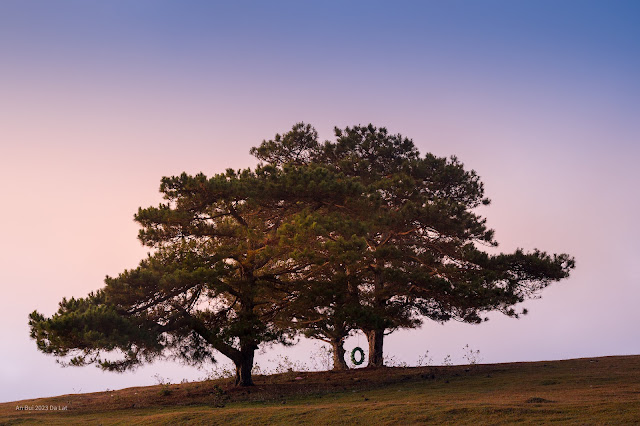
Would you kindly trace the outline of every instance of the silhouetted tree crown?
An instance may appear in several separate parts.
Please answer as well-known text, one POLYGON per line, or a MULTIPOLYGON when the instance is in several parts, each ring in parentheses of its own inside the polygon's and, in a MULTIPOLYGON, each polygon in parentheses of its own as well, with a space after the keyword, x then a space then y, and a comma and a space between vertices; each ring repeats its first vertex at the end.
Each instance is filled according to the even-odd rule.
POLYGON ((275 325, 274 318, 298 285, 290 275, 309 267, 308 261, 297 254, 307 249, 287 245, 280 235, 307 207, 308 201, 322 199, 324 203, 343 203, 346 197, 356 196, 362 192, 357 182, 343 178, 325 169, 314 167, 278 169, 268 166, 237 172, 231 170, 208 178, 201 174, 162 178, 161 190, 167 202, 157 206, 139 210, 134 219, 142 226, 139 236, 141 242, 155 251, 135 269, 125 271, 115 278, 106 277, 105 288, 82 299, 63 300, 57 313, 48 319, 36 311, 30 315, 31 336, 36 339, 40 350, 62 357, 73 356, 68 362, 72 365, 96 363, 106 369, 121 371, 161 357, 174 357, 190 363, 213 360, 216 351, 231 359, 236 364, 237 384, 250 385, 254 353, 259 344, 269 342, 288 342, 289 328, 275 325))
MULTIPOLYGON (((482 312, 497 310, 511 316, 518 316, 514 306, 537 293, 552 282, 567 277, 575 262, 567 254, 553 255, 537 250, 527 253, 520 249, 510 254, 490 255, 480 249, 484 246, 495 247, 494 231, 486 227, 486 220, 473 211, 479 206, 490 204, 478 175, 472 170, 468 171, 456 157, 444 158, 429 154, 422 157, 411 140, 370 125, 335 129, 335 142, 318 142, 316 130, 300 122, 290 132, 263 143, 250 151, 259 159, 275 167, 317 164, 357 180, 363 185, 364 195, 351 201, 339 213, 342 219, 332 221, 352 224, 346 232, 335 225, 322 234, 318 233, 315 242, 317 252, 324 252, 320 246, 330 247, 333 240, 360 238, 363 249, 350 261, 326 262, 333 269, 317 268, 319 281, 315 282, 319 295, 330 284, 334 289, 339 281, 347 284, 338 287, 350 297, 334 300, 339 290, 332 291, 325 307, 319 304, 311 309, 330 323, 350 312, 350 321, 342 321, 342 340, 351 329, 360 328, 369 338, 369 364, 383 365, 383 335, 399 327, 416 327, 425 318, 443 322, 452 319, 473 323, 482 322, 482 312)), ((307 326, 307 334, 333 343, 334 351, 338 351, 335 325, 318 331, 323 322, 317 321, 307 326)), ((303 304, 299 310, 303 313, 308 305, 303 304)), ((315 217, 316 223, 322 223, 322 217, 315 217)))
POLYGON ((54 355, 71 365, 96 364, 107 370, 122 371, 166 356, 195 364, 212 361, 221 353, 236 365, 236 384, 251 385, 254 354, 259 345, 274 342, 289 344, 296 333, 324 340, 334 347, 334 368, 345 368, 343 341, 353 330, 363 330, 368 337, 370 366, 382 365, 384 335, 396 329, 417 327, 425 318, 442 322, 453 319, 471 323, 482 322, 485 312, 496 311, 518 317, 515 305, 537 294, 550 283, 567 277, 575 262, 568 254, 553 255, 537 250, 494 255, 481 249, 498 245, 485 220, 475 212, 477 206, 490 204, 478 175, 453 157, 421 156, 411 140, 370 125, 335 129, 335 142, 319 142, 316 130, 301 122, 289 131, 250 150, 262 163, 253 170, 227 171, 209 178, 202 174, 164 177, 159 188, 166 201, 156 207, 140 208, 134 218, 141 225, 139 240, 153 251, 136 268, 105 279, 105 287, 83 298, 62 299, 58 311, 48 318, 34 310, 29 319, 31 334, 42 352, 54 355))

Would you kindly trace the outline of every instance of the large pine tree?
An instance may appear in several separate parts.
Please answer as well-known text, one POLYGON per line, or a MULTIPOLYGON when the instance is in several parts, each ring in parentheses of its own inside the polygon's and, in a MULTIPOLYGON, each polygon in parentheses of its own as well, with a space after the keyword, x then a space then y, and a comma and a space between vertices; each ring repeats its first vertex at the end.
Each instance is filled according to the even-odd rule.
MULTIPOLYGON (((468 171, 455 157, 443 158, 428 154, 422 157, 411 140, 370 125, 335 129, 336 141, 319 143, 315 129, 300 122, 290 132, 263 143, 251 151, 257 158, 276 167, 316 164, 356 180, 363 186, 363 194, 339 212, 344 218, 333 223, 358 223, 345 233, 339 225, 318 235, 318 240, 330 245, 332 241, 360 239, 364 243, 359 255, 347 262, 342 260, 332 265, 338 292, 347 292, 349 312, 354 312, 354 303, 361 308, 351 319, 351 327, 342 329, 343 334, 352 328, 359 328, 366 334, 369 344, 369 366, 382 366, 384 335, 397 328, 418 326, 424 317, 441 322, 453 319, 473 323, 482 322, 484 312, 498 310, 510 316, 519 316, 513 306, 538 293, 550 283, 567 277, 575 262, 566 254, 552 255, 536 250, 527 253, 520 249, 510 254, 490 255, 481 249, 485 246, 496 247, 494 232, 486 227, 486 220, 474 212, 478 206, 491 203, 484 195, 483 185, 474 170, 468 171)), ((337 329, 319 331, 314 324, 308 334, 335 342, 337 329)), ((341 310, 332 309, 330 299, 326 307, 316 306, 312 309, 323 314, 330 323, 341 310)), ((318 269, 320 292, 328 279, 325 267, 318 269)))
POLYGON ((482 320, 485 312, 497 310, 516 317, 515 306, 554 281, 567 277, 575 262, 569 255, 549 255, 538 250, 490 256, 481 247, 497 245, 483 218, 475 212, 476 207, 488 203, 478 176, 455 159, 419 154, 411 140, 371 126, 336 129, 336 142, 319 143, 314 128, 300 123, 289 132, 251 150, 264 163, 253 170, 229 171, 209 178, 201 174, 162 178, 161 190, 167 202, 138 211, 134 218, 142 227, 138 238, 153 251, 138 267, 105 280, 105 287, 81 299, 63 299, 57 312, 48 318, 35 311, 30 315, 31 334, 41 351, 61 357, 74 366, 95 363, 106 369, 121 371, 161 357, 173 357, 192 363, 208 362, 221 353, 236 364, 236 384, 250 385, 254 353, 261 343, 286 342, 297 332, 329 342, 334 348, 334 368, 345 368, 343 340, 354 329, 364 330, 369 342, 369 365, 382 366, 384 335, 400 327, 416 327, 425 318, 441 321, 453 319, 474 323, 482 320))
POLYGON ((214 360, 214 353, 221 353, 235 363, 237 384, 250 386, 254 352, 261 343, 279 341, 284 342, 294 328, 276 321, 279 311, 285 308, 305 284, 296 282, 311 265, 303 247, 294 247, 291 240, 281 236, 295 228, 300 216, 309 210, 341 205, 346 198, 357 197, 362 191, 359 186, 322 168, 312 167, 294 167, 276 168, 269 166, 240 172, 229 171, 209 178, 203 175, 163 178, 160 190, 167 201, 159 206, 140 209, 134 219, 142 226, 139 239, 155 251, 135 269, 126 271, 114 278, 107 277, 104 288, 81 299, 63 299, 57 312, 50 319, 35 311, 30 315, 31 336, 36 339, 39 349, 67 360, 72 365, 97 364, 105 369, 121 371, 160 357, 173 357, 192 363, 214 360))

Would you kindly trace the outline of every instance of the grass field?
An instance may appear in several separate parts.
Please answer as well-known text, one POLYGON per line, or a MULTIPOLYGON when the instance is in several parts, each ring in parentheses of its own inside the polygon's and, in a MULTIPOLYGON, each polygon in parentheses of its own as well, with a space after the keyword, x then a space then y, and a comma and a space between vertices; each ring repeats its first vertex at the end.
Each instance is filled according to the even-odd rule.
POLYGON ((249 388, 236 388, 227 380, 223 380, 134 388, 98 393, 68 395, 0 404, 0 424, 121 424, 125 425, 164 424, 210 424, 239 425, 262 424, 364 424, 368 425, 437 423, 442 424, 539 424, 543 423, 588 424, 640 424, 640 355, 558 361, 464 366, 363 369, 344 372, 292 372, 275 375, 255 377, 256 386, 249 388))

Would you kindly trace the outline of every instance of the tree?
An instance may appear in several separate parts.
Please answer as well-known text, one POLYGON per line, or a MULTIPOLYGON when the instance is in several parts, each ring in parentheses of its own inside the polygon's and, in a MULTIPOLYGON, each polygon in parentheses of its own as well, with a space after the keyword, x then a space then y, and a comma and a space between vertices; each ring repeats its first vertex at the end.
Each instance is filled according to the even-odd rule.
POLYGON ((63 358, 70 357, 67 363, 74 366, 95 363, 105 369, 123 371, 160 357, 174 357, 193 364, 214 359, 214 353, 220 353, 233 361, 236 367, 236 384, 250 385, 254 353, 261 343, 288 341, 292 328, 274 324, 278 312, 285 308, 301 284, 292 279, 310 267, 305 255, 298 256, 281 236, 282 229, 291 229, 297 219, 311 204, 323 206, 342 203, 344 199, 361 192, 357 185, 322 168, 312 167, 286 167, 278 169, 269 166, 239 172, 229 171, 209 178, 203 175, 163 178, 160 189, 168 203, 139 210, 134 219, 142 226, 139 236, 141 242, 155 251, 135 269, 125 271, 115 278, 107 277, 105 287, 85 298, 62 300, 58 312, 48 319, 35 310, 30 316, 31 335, 41 351, 63 358))
POLYGON ((304 270, 291 273, 288 279, 296 284, 293 294, 286 306, 279 313, 279 324, 283 327, 290 327, 302 332, 306 336, 324 341, 332 347, 334 370, 344 370, 348 369, 345 359, 344 341, 351 331, 357 328, 358 321, 365 313, 362 308, 358 294, 358 283, 353 279, 359 275, 352 269, 367 247, 363 238, 356 236, 360 232, 352 226, 358 226, 357 222, 345 220, 342 210, 349 208, 358 197, 354 195, 339 205, 323 205, 319 204, 299 215, 291 225, 283 229, 282 240, 291 241, 291 247, 304 247, 304 250, 291 251, 297 261, 311 265, 304 270), (341 237, 350 234, 351 238, 341 237))
POLYGON ((296 331, 328 342, 334 347, 334 368, 345 368, 343 340, 354 329, 364 330, 369 342, 369 365, 382 365, 384 335, 400 327, 415 327, 426 318, 438 321, 457 320, 474 323, 481 321, 483 313, 494 310, 517 317, 514 306, 557 280, 567 277, 575 261, 567 254, 551 255, 539 251, 492 255, 481 250, 482 245, 496 246, 492 231, 473 209, 487 203, 479 177, 454 158, 440 158, 427 153, 423 158, 410 140, 372 126, 336 129, 336 142, 319 143, 314 128, 300 123, 290 131, 251 150, 265 164, 250 170, 228 172, 208 178, 202 174, 163 178, 160 189, 168 202, 138 211, 134 218, 142 227, 138 238, 154 251, 136 268, 105 279, 105 287, 81 299, 63 299, 57 312, 48 318, 35 311, 30 316, 31 335, 41 351, 66 359, 69 365, 97 364, 105 369, 122 371, 161 357, 174 357, 194 364, 213 359, 218 352, 235 362, 237 384, 250 386, 254 354, 260 344, 275 342, 289 343, 296 331))
MULTIPOLYGON (((537 250, 527 253, 520 249, 510 254, 490 255, 480 249, 484 246, 495 247, 494 232, 486 227, 486 220, 473 211, 479 206, 491 203, 484 195, 483 185, 474 170, 468 171, 455 157, 443 158, 428 154, 422 158, 411 140, 370 125, 335 130, 336 142, 318 143, 316 130, 300 122, 289 132, 252 149, 252 153, 259 159, 276 167, 317 164, 360 182, 365 192, 358 200, 359 205, 341 210, 344 220, 359 223, 360 234, 345 234, 337 227, 317 237, 326 242, 357 237, 365 241, 365 250, 347 266, 343 263, 334 264, 334 270, 342 269, 349 276, 340 280, 358 288, 349 292, 364 310, 354 319, 358 326, 367 336, 369 344, 369 366, 383 366, 383 344, 385 333, 400 327, 416 327, 425 318, 443 322, 453 319, 471 323, 482 322, 484 312, 497 310, 514 317, 519 316, 513 306, 536 294, 551 283, 567 277, 576 262, 567 254, 553 255, 537 250)), ((315 311, 325 312, 325 316, 336 315, 334 310, 316 307, 315 311)), ((325 330, 320 335, 332 337, 325 330)), ((311 336, 319 337, 317 330, 311 336)))

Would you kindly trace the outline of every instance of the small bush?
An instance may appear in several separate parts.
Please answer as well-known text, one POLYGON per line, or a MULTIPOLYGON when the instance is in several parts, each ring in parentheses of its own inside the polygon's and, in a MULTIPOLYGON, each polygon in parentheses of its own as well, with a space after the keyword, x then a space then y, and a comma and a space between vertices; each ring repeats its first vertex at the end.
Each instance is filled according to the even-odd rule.
POLYGON ((418 367, 429 366, 433 363, 433 359, 429 354, 429 350, 427 350, 424 354, 419 356, 418 358, 417 365, 418 367))
POLYGON ((480 350, 475 350, 471 349, 467 343, 462 349, 464 350, 463 359, 465 359, 469 365, 475 365, 481 362, 483 360, 480 356, 480 350))
POLYGON ((540 397, 539 397, 533 397, 526 400, 526 403, 551 403, 555 401, 548 400, 540 397))
POLYGON ((224 407, 229 398, 227 394, 220 386, 216 384, 213 388, 212 392, 211 393, 213 397, 212 405, 215 407, 220 408, 224 407))
POLYGON ((169 388, 171 384, 170 380, 164 378, 158 374, 154 375, 158 384, 162 386, 159 393, 163 396, 168 396, 172 394, 172 389, 169 388))

